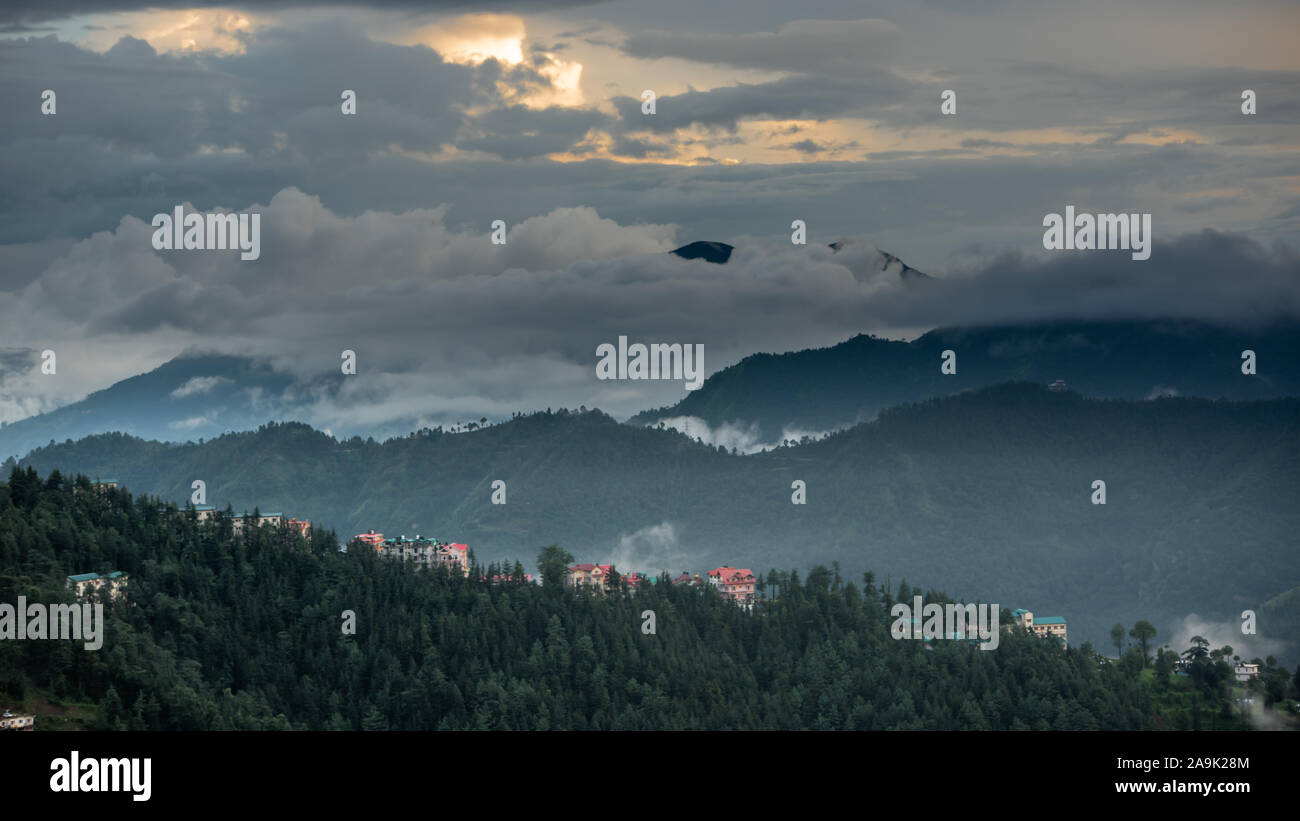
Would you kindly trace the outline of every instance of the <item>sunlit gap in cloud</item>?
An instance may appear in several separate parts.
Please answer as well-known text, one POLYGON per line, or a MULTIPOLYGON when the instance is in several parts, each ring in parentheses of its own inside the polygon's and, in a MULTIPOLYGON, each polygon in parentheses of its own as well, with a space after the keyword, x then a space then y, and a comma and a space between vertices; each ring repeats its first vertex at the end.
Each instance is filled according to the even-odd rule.
POLYGON ((267 20, 247 12, 221 8, 169 11, 154 10, 93 15, 68 21, 77 25, 68 32, 68 39, 87 49, 103 53, 111 48, 125 35, 145 41, 158 52, 182 52, 213 51, 224 53, 245 53, 243 37, 268 24, 267 20))
POLYGON ((519 96, 504 81, 500 87, 502 96, 532 108, 545 108, 551 106, 579 106, 585 103, 581 87, 582 63, 565 60, 550 52, 539 52, 526 61, 527 28, 523 19, 511 14, 477 13, 459 16, 418 29, 406 35, 402 42, 426 45, 440 54, 445 61, 465 65, 479 65, 488 60, 496 60, 507 68, 526 65, 546 80, 546 84, 533 86, 519 96))

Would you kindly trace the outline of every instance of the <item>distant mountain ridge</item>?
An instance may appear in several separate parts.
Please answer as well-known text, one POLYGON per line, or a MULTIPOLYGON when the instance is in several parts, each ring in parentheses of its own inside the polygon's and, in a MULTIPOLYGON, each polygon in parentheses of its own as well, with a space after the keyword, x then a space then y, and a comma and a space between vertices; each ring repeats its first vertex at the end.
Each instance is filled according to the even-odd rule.
POLYGON ((758 353, 709 376, 703 385, 673 405, 641 412, 627 421, 640 426, 682 417, 696 418, 709 425, 753 426, 758 441, 777 444, 788 430, 831 431, 874 418, 882 409, 1010 380, 1026 380, 1047 384, 1062 379, 1069 390, 1093 397, 1142 400, 1164 395, 1259 400, 1300 394, 1300 322, 1246 331, 1189 320, 1133 320, 1106 322, 1064 321, 935 329, 910 342, 860 335, 831 347, 778 354, 758 353), (1257 375, 1243 375, 1241 351, 1250 349, 1257 355, 1257 375), (941 357, 946 349, 956 354, 956 374, 940 373, 941 357))
MULTIPOLYGON (((1069 389, 1089 396, 1134 399, 1171 395, 1258 399, 1300 395, 1300 344, 1300 322, 1246 331, 1186 320, 1136 320, 1109 322, 1067 321, 934 330, 909 343, 859 335, 831 347, 776 354, 760 352, 716 373, 674 405, 642 411, 627 421, 639 426, 683 418, 708 426, 732 425, 752 431, 755 443, 773 445, 790 436, 835 430, 871 419, 884 408, 1011 380, 1049 383, 1062 378, 1069 389), (1249 348, 1258 354, 1258 375, 1241 374, 1241 350, 1249 348), (940 356, 945 349, 957 353, 957 374, 940 374, 940 356)), ((49 443, 115 431, 161 441, 192 441, 255 428, 269 421, 312 421, 309 402, 322 391, 337 390, 340 375, 324 376, 307 385, 259 360, 239 356, 185 353, 151 371, 119 382, 78 402, 0 427, 0 458, 18 457, 49 443)), ((383 437, 408 434, 417 424, 415 418, 376 425, 332 428, 335 434, 383 437)), ((910 278, 910 268, 881 251, 882 272, 910 278)))
POLYGON ((229 431, 255 428, 269 419, 279 418, 282 408, 279 399, 293 382, 291 378, 254 359, 231 355, 185 353, 146 373, 122 380, 77 402, 0 427, 0 458, 24 454, 51 441, 62 441, 110 431, 117 431, 151 439, 182 441, 214 436, 229 431))

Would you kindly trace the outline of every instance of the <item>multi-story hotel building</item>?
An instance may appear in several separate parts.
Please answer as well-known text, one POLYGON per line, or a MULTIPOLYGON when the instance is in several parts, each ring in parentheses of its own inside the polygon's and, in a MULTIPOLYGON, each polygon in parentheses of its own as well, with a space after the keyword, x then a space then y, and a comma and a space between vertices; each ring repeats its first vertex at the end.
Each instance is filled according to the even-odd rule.
POLYGON ((601 592, 608 592, 611 582, 617 575, 613 564, 602 564, 582 563, 567 568, 564 582, 566 586, 574 588, 593 588, 601 592))
POLYGON ((107 586, 110 600, 115 600, 125 592, 129 576, 121 571, 114 571, 108 574, 86 573, 67 576, 67 586, 75 590, 77 595, 81 597, 93 590, 100 590, 107 586))
POLYGON ((429 568, 443 566, 451 567, 467 578, 469 574, 468 546, 466 544, 446 543, 416 535, 415 539, 408 539, 403 535, 395 539, 382 539, 382 535, 371 531, 366 534, 358 534, 357 539, 373 547, 379 556, 413 562, 418 566, 429 568))
POLYGON ((749 569, 723 566, 708 571, 708 581, 711 586, 716 587, 723 596, 733 601, 748 607, 752 607, 755 595, 756 577, 749 569))
POLYGON ((1067 620, 1062 617, 1035 617, 1032 612, 1025 609, 1016 609, 1012 614, 1015 623, 1039 636, 1049 636, 1057 638, 1061 643, 1062 647, 1068 647, 1067 630, 1067 620))

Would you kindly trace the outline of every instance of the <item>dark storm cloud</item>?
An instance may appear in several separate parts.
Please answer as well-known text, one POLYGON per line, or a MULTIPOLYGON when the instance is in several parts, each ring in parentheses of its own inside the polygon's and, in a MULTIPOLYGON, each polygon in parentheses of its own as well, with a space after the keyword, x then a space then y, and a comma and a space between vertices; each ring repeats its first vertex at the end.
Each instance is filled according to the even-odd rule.
POLYGON ((641 159, 653 157, 671 157, 675 152, 675 148, 666 143, 653 143, 647 140, 630 138, 620 135, 614 142, 611 148, 611 153, 620 156, 641 159))
POLYGON ((814 154, 824 152, 826 148, 810 139, 806 139, 789 144, 788 147, 805 154, 814 154))
POLYGON ((492 111, 474 120, 473 127, 484 132, 481 136, 457 140, 458 147, 487 151, 508 160, 539 156, 568 150, 581 140, 591 129, 608 125, 611 119, 597 111, 556 107, 533 109, 517 105, 492 111))
POLYGON ((52 117, 9 116, 0 121, 0 141, 8 143, 29 137, 57 141, 91 138, 117 151, 142 152, 164 159, 193 154, 202 147, 237 148, 253 157, 282 161, 300 153, 321 160, 396 143, 414 150, 432 151, 451 140, 462 122, 457 110, 475 100, 469 68, 444 63, 434 51, 373 42, 343 24, 299 30, 274 29, 249 39, 245 55, 159 55, 146 42, 126 36, 102 56, 50 37, 0 42, 0 57, 7 70, 0 84, 0 105, 11 111, 39 112, 41 89, 57 92, 58 114, 52 117), (344 119, 339 109, 342 89, 354 89, 367 116, 344 119))
POLYGON ((623 51, 631 56, 645 58, 673 57, 736 67, 773 71, 842 75, 860 70, 864 64, 884 62, 891 54, 897 39, 898 28, 888 21, 875 19, 857 20, 800 20, 787 23, 774 32, 756 32, 740 34, 723 34, 693 31, 650 31, 632 34, 623 43, 623 51))
MULTIPOLYGON (((516 159, 567 149, 610 118, 591 109, 501 107, 498 82, 520 92, 547 87, 548 81, 529 66, 503 67, 494 59, 474 68, 445 62, 429 48, 401 46, 370 40, 344 24, 324 24, 292 29, 270 29, 246 38, 243 54, 159 54, 144 41, 127 36, 101 55, 49 37, 0 41, 0 107, 27 114, 0 119, 0 242, 28 242, 51 236, 79 236, 114 225, 126 212, 147 218, 184 200, 206 209, 224 203, 266 199, 292 183, 313 187, 316 177, 344 174, 393 148, 432 155, 464 136, 464 146, 516 159), (339 105, 343 88, 358 93, 358 116, 342 116, 339 105), (39 115, 42 88, 57 91, 58 114, 39 115), (485 112, 477 120, 463 113, 471 105, 485 112)), ((402 176, 414 172, 426 180, 439 171, 410 160, 402 176)))

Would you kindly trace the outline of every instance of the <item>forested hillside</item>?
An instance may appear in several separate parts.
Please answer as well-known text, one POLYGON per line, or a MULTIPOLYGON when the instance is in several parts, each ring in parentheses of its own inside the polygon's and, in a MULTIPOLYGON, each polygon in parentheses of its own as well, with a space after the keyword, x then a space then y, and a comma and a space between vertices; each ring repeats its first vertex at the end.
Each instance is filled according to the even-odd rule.
POLYGON ((1113 622, 1145 618, 1172 625, 1193 612, 1206 619, 1230 620, 1293 587, 1300 578, 1300 506, 1294 505, 1294 488, 1300 485, 1300 399, 1247 402, 1171 399, 1144 402, 1092 400, 1027 384, 1008 384, 892 410, 877 420, 825 440, 750 456, 729 455, 671 432, 622 426, 601 413, 545 412, 461 435, 429 431, 382 443, 353 439, 340 442, 302 425, 275 425, 194 445, 158 444, 113 434, 36 450, 24 464, 121 480, 126 486, 184 504, 194 479, 206 481, 208 503, 281 511, 353 534, 372 527, 391 535, 420 533, 469 543, 483 560, 530 559, 539 541, 559 541, 584 561, 618 560, 622 569, 702 571, 722 563, 754 567, 803 567, 837 561, 852 575, 873 567, 892 577, 923 578, 955 595, 978 595, 1070 619, 1072 636, 1102 644, 1113 622), (507 482, 506 505, 492 505, 492 481, 507 482), (1106 481, 1106 505, 1091 504, 1095 480, 1106 481), (806 482, 806 505, 793 505, 791 484, 806 482), (660 541, 636 538, 649 527, 660 541))
POLYGON ((339 552, 331 533, 317 532, 310 542, 269 528, 236 539, 224 528, 122 491, 95 493, 86 482, 16 470, 0 489, 0 602, 69 600, 63 578, 76 571, 122 569, 131 576, 125 600, 110 606, 104 647, 91 653, 70 641, 0 641, 0 696, 13 703, 36 691, 51 699, 90 704, 89 727, 138 729, 989 729, 1071 729, 1236 726, 1221 687, 1211 686, 1189 714, 1187 693, 1139 674, 1141 664, 1105 664, 1086 646, 1063 652, 1054 641, 1012 632, 991 653, 964 642, 893 640, 888 631, 891 594, 867 575, 861 585, 831 569, 767 574, 767 602, 750 614, 705 589, 662 584, 631 597, 618 591, 603 599, 563 588, 511 582, 494 584, 376 559, 370 551, 339 552), (641 613, 649 608, 658 614, 655 634, 643 634, 641 613), (345 636, 340 616, 355 610, 356 633, 345 636))

